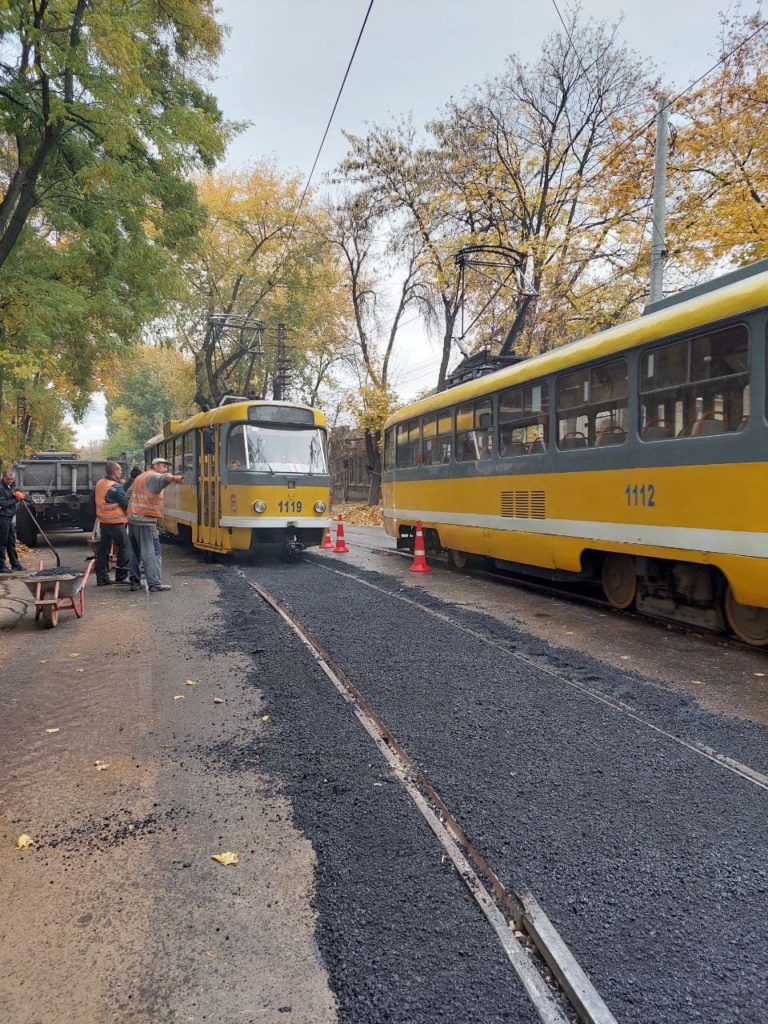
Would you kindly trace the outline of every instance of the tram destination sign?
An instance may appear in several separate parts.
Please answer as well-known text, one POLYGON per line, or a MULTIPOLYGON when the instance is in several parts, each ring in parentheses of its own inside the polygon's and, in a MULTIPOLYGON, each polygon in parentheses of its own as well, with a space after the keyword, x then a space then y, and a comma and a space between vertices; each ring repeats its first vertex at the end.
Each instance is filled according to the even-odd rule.
POLYGON ((276 424, 309 425, 314 425, 314 415, 312 410, 286 406, 253 406, 248 409, 248 419, 253 422, 276 424))

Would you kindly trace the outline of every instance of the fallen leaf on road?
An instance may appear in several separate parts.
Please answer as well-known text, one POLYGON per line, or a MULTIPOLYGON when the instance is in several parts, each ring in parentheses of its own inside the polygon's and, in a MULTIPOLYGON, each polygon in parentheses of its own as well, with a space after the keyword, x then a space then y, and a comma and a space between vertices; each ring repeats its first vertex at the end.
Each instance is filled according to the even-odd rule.
POLYGON ((45 730, 47 734, 52 734, 57 733, 61 730, 58 728, 49 728, 45 730))
POLYGON ((270 716, 268 714, 263 716, 262 717, 262 721, 264 721, 265 722, 270 720, 270 716))
POLYGON ((754 676, 759 677, 764 677, 765 675, 765 673, 761 672, 756 672, 755 671, 754 676))
POLYGON ((185 696, 181 695, 174 695, 173 699, 176 701, 179 700, 183 700, 185 696))
POLYGON ((167 750, 175 749, 175 745, 172 745, 169 744, 165 745, 161 745, 161 749, 169 749, 167 750))
POLYGON ((218 697, 214 697, 212 701, 216 704, 222 704, 225 702, 224 699, 218 697))
POLYGON ((232 865, 238 865, 240 857, 239 853, 229 852, 223 852, 223 853, 211 856, 211 859, 225 866, 232 865))
POLYGON ((77 673, 84 673, 84 669, 80 668, 76 668, 75 671, 77 673))
POLYGON ((198 685, 198 682, 190 679, 185 680, 185 685, 190 686, 194 686, 198 685))
POLYGON ((631 656, 620 656, 620 660, 631 660, 631 656))
POLYGON ((69 655, 70 657, 75 658, 80 656, 79 653, 75 652, 71 652, 69 655))
POLYGON ((691 680, 692 684, 697 685, 705 685, 704 681, 700 680, 691 680))
POLYGON ((43 659, 38 661, 40 662, 38 663, 42 664, 46 664, 48 659, 43 659))
POLYGON ((217 958, 216 954, 209 951, 204 951, 204 955, 208 957, 213 960, 217 959, 217 958))
POLYGON ((104 762, 100 760, 94 761, 94 765, 97 771, 101 771, 105 770, 109 767, 109 763, 104 762))
POLYGON ((16 843, 17 848, 21 850, 32 848, 31 847, 35 844, 31 837, 27 834, 22 834, 17 838, 16 843))

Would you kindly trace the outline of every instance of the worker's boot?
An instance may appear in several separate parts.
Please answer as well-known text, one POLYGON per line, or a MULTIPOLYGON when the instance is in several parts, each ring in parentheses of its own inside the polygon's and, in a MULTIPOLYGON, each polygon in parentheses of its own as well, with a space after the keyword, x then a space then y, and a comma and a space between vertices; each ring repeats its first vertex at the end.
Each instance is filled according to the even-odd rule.
POLYGON ((0 573, 5 574, 9 574, 13 572, 14 570, 8 566, 4 565, 3 565, 1 566, 0 567, 0 573))

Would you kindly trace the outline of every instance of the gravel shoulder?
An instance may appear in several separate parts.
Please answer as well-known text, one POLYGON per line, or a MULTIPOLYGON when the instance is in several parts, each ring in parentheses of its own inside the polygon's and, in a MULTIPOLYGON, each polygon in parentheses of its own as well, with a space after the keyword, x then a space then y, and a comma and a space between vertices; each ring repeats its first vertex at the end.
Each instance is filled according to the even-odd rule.
MULTIPOLYGON (((250 658, 226 646, 215 652, 195 638, 201 622, 219 629, 216 575, 188 554, 166 551, 166 574, 175 589, 159 596, 90 588, 85 619, 63 614, 56 630, 40 631, 29 616, 15 615, 24 587, 6 581, 13 604, 4 621, 0 683, 0 923, 0 1001, 3 1019, 22 1024, 207 1021, 224 1024, 276 1021, 299 1024, 330 1024, 337 1020, 336 1002, 315 943, 316 913, 311 907, 317 865, 311 845, 295 827, 290 802, 277 779, 253 761, 226 767, 211 759, 210 751, 248 735, 253 743, 266 731, 264 697, 250 676, 250 658), (240 852, 239 866, 222 867, 209 858, 223 851, 240 852), (19 834, 28 833, 36 844, 26 852, 15 849, 19 834)), ((71 565, 85 556, 77 540, 63 538, 62 556, 71 565)))

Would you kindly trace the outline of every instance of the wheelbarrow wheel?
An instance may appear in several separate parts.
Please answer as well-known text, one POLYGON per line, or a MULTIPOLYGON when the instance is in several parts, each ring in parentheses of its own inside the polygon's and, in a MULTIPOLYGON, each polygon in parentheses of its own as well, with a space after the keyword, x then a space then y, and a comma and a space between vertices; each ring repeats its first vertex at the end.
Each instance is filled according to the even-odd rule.
POLYGON ((59 610, 57 605, 51 604, 47 604, 42 607, 41 612, 41 616, 43 627, 47 629, 54 628, 58 622, 59 610))

